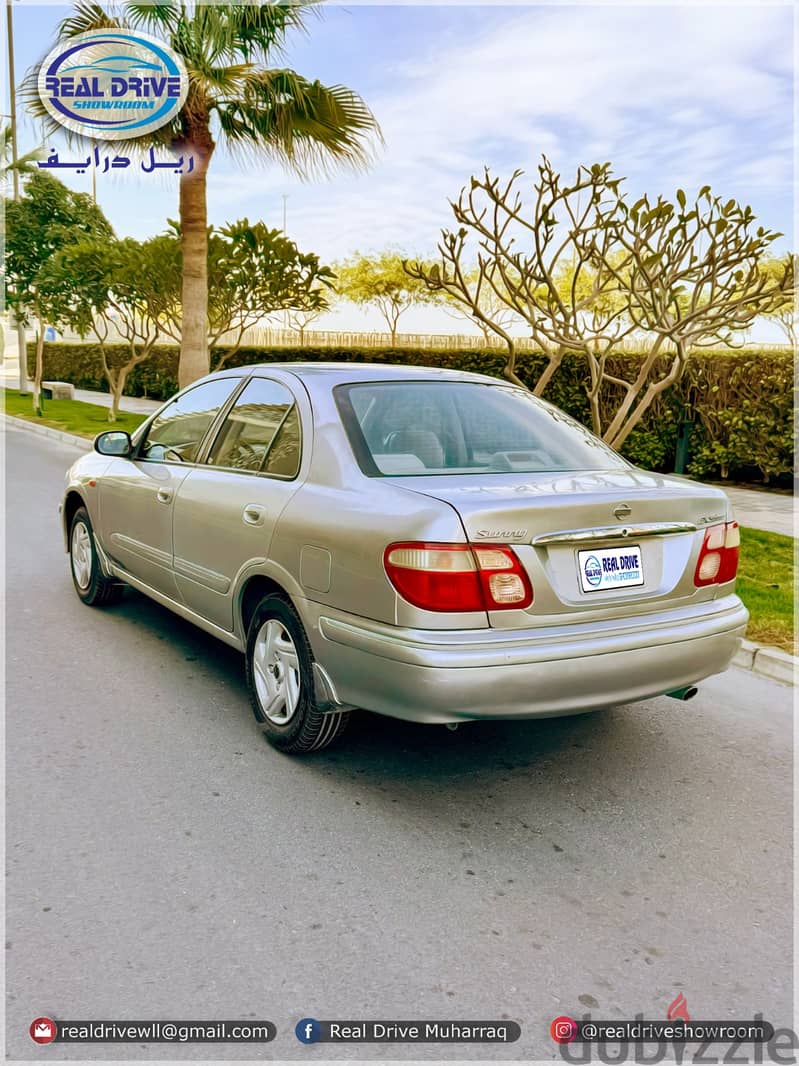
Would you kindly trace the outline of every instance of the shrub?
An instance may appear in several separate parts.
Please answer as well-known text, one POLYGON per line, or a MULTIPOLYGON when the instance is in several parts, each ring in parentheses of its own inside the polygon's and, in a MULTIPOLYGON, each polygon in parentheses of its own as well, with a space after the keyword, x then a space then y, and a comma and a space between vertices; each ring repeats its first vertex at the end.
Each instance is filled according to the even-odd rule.
POLYGON ((766 483, 776 476, 791 473, 793 468, 793 442, 794 372, 791 354, 775 353, 756 354, 740 353, 733 356, 718 356, 713 359, 704 358, 692 368, 691 399, 697 409, 701 423, 701 431, 695 443, 690 471, 699 475, 711 474, 718 470, 723 478, 744 473, 747 466, 759 469, 766 483))

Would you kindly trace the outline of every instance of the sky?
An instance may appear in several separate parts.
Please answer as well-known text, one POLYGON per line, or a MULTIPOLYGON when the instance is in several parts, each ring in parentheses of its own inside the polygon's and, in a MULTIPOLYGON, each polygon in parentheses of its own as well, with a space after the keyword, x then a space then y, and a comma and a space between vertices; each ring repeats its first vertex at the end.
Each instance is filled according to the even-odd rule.
MULTIPOLYGON (((578 164, 610 161, 632 196, 694 190, 709 182, 715 192, 749 203, 762 224, 789 234, 775 250, 788 250, 793 229, 793 90, 794 24, 791 4, 692 4, 688 5, 448 4, 325 5, 320 19, 310 19, 308 35, 290 38, 283 64, 328 83, 342 83, 360 92, 379 120, 385 141, 368 172, 303 183, 271 162, 239 164, 219 148, 208 178, 209 222, 218 224, 244 217, 281 228, 285 194, 288 236, 327 262, 393 244, 412 257, 432 255, 441 228, 452 222, 448 201, 486 164, 500 177, 521 168, 531 184, 543 152, 561 172, 572 173, 578 164)), ((177 177, 121 172, 97 176, 97 199, 119 235, 145 238, 165 230, 166 220, 177 216, 177 177)), ((39 62, 51 47, 58 22, 70 8, 17 0, 14 11, 18 76, 39 62)), ((437 311, 409 311, 400 328, 450 331, 463 328, 437 311)), ((379 318, 348 312, 319 321, 319 328, 380 328, 379 318)), ((30 117, 21 119, 20 150, 41 142, 41 132, 30 117)), ((66 179, 74 187, 89 190, 89 174, 66 179)), ((65 143, 49 137, 45 145, 69 156, 65 143)), ((766 327, 757 340, 782 339, 766 327)))

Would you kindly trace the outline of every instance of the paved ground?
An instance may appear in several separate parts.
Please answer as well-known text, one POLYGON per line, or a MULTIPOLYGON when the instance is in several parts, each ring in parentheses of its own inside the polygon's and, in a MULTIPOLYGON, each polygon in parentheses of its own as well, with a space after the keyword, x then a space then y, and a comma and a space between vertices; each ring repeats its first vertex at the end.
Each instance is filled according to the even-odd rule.
POLYGON ((733 505, 735 516, 741 526, 778 533, 788 536, 796 537, 799 531, 795 498, 788 494, 720 485, 729 496, 733 505))
MULTIPOLYGON (((451 1060, 555 1058, 547 1027, 557 1014, 660 1018, 680 990, 694 1018, 723 1019, 762 1013, 776 1024, 789 1024, 792 1004, 791 690, 734 670, 705 684, 692 703, 664 699, 579 718, 466 726, 456 733, 363 716, 337 748, 302 762, 279 756, 262 741, 247 705, 239 655, 137 594, 105 613, 81 606, 71 588, 55 512, 70 449, 13 429, 8 432, 7 925, 8 1054, 10 1058, 246 1059, 251 1052, 231 1046, 64 1045, 39 1052, 26 1033, 32 1018, 271 1018, 282 1034, 261 1058, 310 1058, 291 1033, 299 1017, 517 1019, 525 1029, 521 1043, 507 1048, 452 1047, 451 1060)), ((325 1059, 447 1058, 447 1048, 370 1045, 326 1049, 325 1059)))
MULTIPOLYGON (((120 406, 121 410, 137 413, 148 414, 161 405, 161 401, 126 396, 121 399, 120 406)), ((14 387, 18 385, 18 367, 16 361, 16 346, 14 346, 14 358, 9 358, 7 353, 5 360, 0 365, 0 383, 5 387, 14 387)), ((111 397, 109 393, 105 392, 75 389, 75 399, 83 402, 99 404, 108 408, 111 404, 111 397)))
MULTIPOLYGON (((120 409, 125 411, 143 414, 148 414, 162 406, 162 401, 159 401, 143 398, 125 396, 120 399, 120 409)), ((75 389, 75 399, 83 402, 97 404, 107 407, 111 406, 112 395, 106 393, 75 389)))

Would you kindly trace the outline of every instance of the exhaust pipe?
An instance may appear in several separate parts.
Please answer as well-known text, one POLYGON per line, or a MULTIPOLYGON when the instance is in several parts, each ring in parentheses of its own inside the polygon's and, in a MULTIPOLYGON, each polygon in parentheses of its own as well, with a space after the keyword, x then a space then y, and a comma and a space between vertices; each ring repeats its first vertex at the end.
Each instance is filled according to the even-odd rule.
POLYGON ((669 697, 683 701, 686 701, 691 699, 697 694, 698 690, 697 686, 692 685, 664 693, 669 697))

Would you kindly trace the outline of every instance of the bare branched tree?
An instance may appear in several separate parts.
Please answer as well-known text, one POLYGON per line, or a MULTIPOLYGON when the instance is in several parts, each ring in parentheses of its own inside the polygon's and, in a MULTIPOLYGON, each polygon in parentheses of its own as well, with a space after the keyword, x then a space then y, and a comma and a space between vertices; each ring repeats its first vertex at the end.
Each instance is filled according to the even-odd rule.
POLYGON ((616 275, 625 293, 626 312, 633 325, 648 341, 646 355, 634 380, 624 384, 625 395, 606 431, 606 439, 618 448, 658 395, 681 377, 692 349, 717 344, 733 346, 755 318, 767 312, 793 288, 793 278, 787 267, 777 278, 765 277, 759 267, 772 242, 781 235, 758 226, 751 208, 711 194, 710 187, 705 185, 691 205, 682 190, 676 190, 676 205, 659 196, 653 203, 646 195, 630 207, 621 199, 622 224, 616 228, 615 239, 623 254, 624 272, 616 275), (664 372, 657 374, 658 355, 668 351, 664 372))
POLYGON ((531 208, 525 209, 519 185, 522 174, 518 169, 505 184, 486 170, 482 179, 474 178, 451 206, 459 229, 443 231, 438 247, 442 262, 428 269, 416 262, 405 265, 411 275, 422 278, 433 291, 442 290, 466 307, 472 316, 502 338, 509 352, 504 374, 518 385, 524 385, 516 372, 516 341, 497 315, 487 311, 493 302, 508 309, 524 322, 532 338, 549 359, 533 390, 537 396, 543 393, 567 352, 601 351, 605 358, 633 330, 611 297, 617 286, 615 278, 602 267, 602 253, 610 255, 608 217, 618 199, 618 182, 611 178, 609 165, 579 169, 573 184, 565 184, 544 158, 531 208), (467 262, 470 236, 477 239, 476 270, 467 262))
MULTIPOLYGON (((285 313, 286 324, 288 328, 296 332, 298 336, 299 345, 305 344, 305 335, 308 328, 311 325, 327 311, 330 307, 320 306, 318 308, 309 310, 299 309, 288 309, 285 313)), ((329 295, 326 299, 330 300, 329 295)))
MULTIPOLYGON (((524 330, 525 324, 518 314, 508 306, 507 295, 500 299, 490 284, 482 284, 479 288, 479 303, 487 321, 494 322, 507 332, 524 330)), ((496 338, 495 330, 483 319, 476 319, 471 308, 461 300, 449 296, 441 303, 441 309, 450 317, 476 325, 482 335, 483 344, 488 345, 496 338)), ((480 281, 479 270, 473 270, 468 279, 469 285, 477 287, 480 281)))
POLYGON ((521 319, 548 360, 532 391, 541 396, 568 352, 584 357, 587 366, 586 387, 594 432, 619 449, 656 397, 680 378, 691 349, 721 341, 727 343, 792 284, 786 276, 770 281, 757 268, 776 234, 755 225, 751 208, 713 197, 706 186, 689 207, 683 190, 677 190, 676 203, 644 196, 630 207, 608 163, 578 168, 574 181, 565 183, 544 156, 528 207, 520 192, 521 170, 503 183, 486 169, 483 178, 474 177, 451 205, 458 229, 442 231, 437 264, 405 263, 406 270, 434 292, 444 292, 504 341, 508 352, 504 375, 519 385, 516 342, 498 314, 488 313, 484 290, 521 319), (629 381, 610 371, 609 361, 633 336, 645 356, 629 381), (606 412, 609 396, 621 396, 615 411, 606 412))

